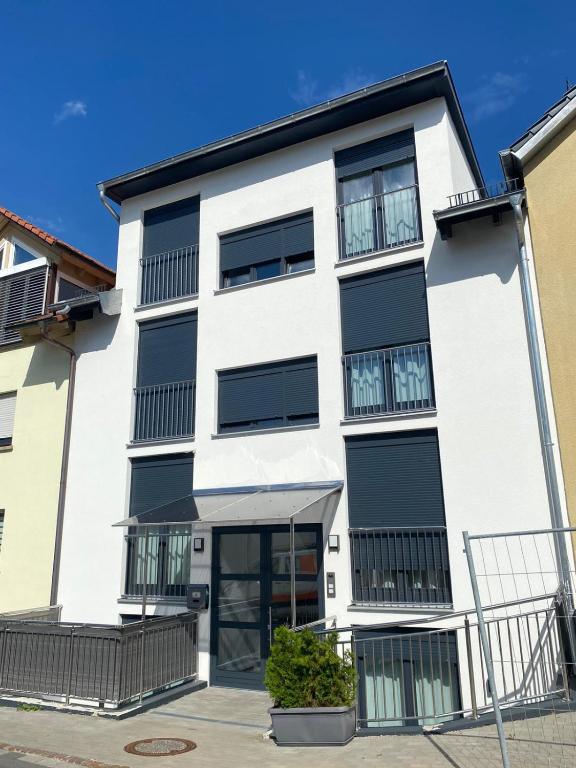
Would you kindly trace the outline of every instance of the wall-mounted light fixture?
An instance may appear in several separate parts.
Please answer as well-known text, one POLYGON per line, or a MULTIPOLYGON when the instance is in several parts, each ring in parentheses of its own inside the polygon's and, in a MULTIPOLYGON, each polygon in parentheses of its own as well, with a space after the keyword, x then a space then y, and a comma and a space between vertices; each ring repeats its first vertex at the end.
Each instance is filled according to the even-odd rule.
POLYGON ((193 541, 193 551, 196 552, 203 552, 204 550, 204 538, 194 538, 193 541))
POLYGON ((329 535, 328 540, 328 548, 330 552, 339 552, 340 545, 339 536, 335 534, 333 535, 329 535))

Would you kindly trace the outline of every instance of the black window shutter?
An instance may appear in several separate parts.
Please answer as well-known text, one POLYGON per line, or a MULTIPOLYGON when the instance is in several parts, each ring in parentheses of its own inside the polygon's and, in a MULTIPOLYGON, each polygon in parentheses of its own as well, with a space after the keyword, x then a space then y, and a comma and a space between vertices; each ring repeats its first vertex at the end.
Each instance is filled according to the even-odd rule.
POLYGON ((404 265, 340 280, 340 294, 343 350, 344 354, 365 351, 371 351, 388 347, 416 343, 429 340, 429 332, 424 265, 420 263, 415 265, 404 265))
MULTIPOLYGON (((315 357, 279 363, 275 363, 221 372, 219 376, 219 423, 223 430, 228 425, 282 418, 286 422, 288 417, 318 414, 318 394, 317 361, 315 357)), ((256 425, 247 429, 260 427, 256 425)))
POLYGON ((141 387, 196 379, 197 329, 197 313, 187 313, 164 319, 145 322, 140 324, 139 335, 138 368, 137 386, 141 387))
POLYGON ((245 229, 240 232, 224 235, 220 239, 220 265, 222 272, 285 257, 313 251, 314 247, 313 232, 313 216, 311 212, 290 217, 277 221, 245 229))
POLYGON ((200 199, 198 195, 181 201, 146 211, 144 215, 144 229, 143 256, 149 256, 199 244, 199 227, 200 199))
POLYGON ((437 434, 435 430, 416 430, 412 431, 346 438, 346 449, 349 522, 351 528, 377 528, 445 526, 445 519, 440 460, 437 434))
POLYGON ((415 154, 414 131, 410 129, 358 145, 335 153, 335 162, 338 180, 394 163, 413 158, 415 154))
POLYGON ((130 515, 136 515, 190 495, 193 487, 193 456, 189 454, 169 454, 171 455, 131 459, 131 478, 130 515))

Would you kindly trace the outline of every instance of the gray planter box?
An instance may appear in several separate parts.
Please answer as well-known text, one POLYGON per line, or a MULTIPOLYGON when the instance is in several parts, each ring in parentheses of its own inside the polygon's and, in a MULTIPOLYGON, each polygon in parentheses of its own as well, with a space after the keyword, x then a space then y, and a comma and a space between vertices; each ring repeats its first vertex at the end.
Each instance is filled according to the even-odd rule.
POLYGON ((356 715, 354 706, 348 707, 291 708, 287 709, 271 708, 269 712, 271 716, 274 735, 279 746, 339 746, 347 744, 355 735, 356 725, 356 715))

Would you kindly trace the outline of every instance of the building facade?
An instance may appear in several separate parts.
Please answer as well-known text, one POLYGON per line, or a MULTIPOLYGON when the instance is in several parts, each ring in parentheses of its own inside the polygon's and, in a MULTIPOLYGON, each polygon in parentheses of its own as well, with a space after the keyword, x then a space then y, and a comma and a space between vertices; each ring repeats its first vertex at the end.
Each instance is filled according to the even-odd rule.
POLYGON ((40 321, 46 335, 68 344, 73 330, 71 323, 62 316, 62 322, 55 322, 51 305, 63 307, 70 301, 93 291, 96 285, 113 285, 113 271, 5 209, 0 209, 0 612, 30 609, 50 605, 55 578, 54 567, 55 552, 58 548, 57 529, 70 367, 70 356, 41 337, 40 321))
POLYGON ((550 370, 550 380, 570 524, 576 526, 576 418, 573 405, 573 382, 576 375, 576 365, 567 351, 570 347, 576 322, 576 311, 572 299, 572 290, 576 284, 576 267, 573 256, 576 245, 576 223, 572 214, 572 202, 576 194, 576 88, 570 88, 528 131, 500 155, 507 179, 518 179, 520 185, 525 187, 529 217, 529 235, 531 239, 538 295, 547 357, 550 370))
MULTIPOLYGON (((123 310, 114 328, 99 317, 77 330, 79 362, 63 543, 60 597, 66 620, 126 622, 147 615, 184 611, 188 584, 209 585, 209 608, 200 611, 200 677, 218 685, 260 686, 273 628, 286 621, 301 624, 334 615, 340 627, 421 618, 472 606, 461 532, 545 526, 547 501, 517 265, 517 243, 510 212, 497 228, 490 217, 471 221, 452 239, 441 238, 433 212, 446 207, 448 196, 483 183, 446 63, 439 63, 106 183, 100 188, 120 209, 117 285, 123 292, 123 310), (294 564, 290 558, 290 519, 294 524, 294 564)), ((454 697, 467 686, 455 676, 454 697)))

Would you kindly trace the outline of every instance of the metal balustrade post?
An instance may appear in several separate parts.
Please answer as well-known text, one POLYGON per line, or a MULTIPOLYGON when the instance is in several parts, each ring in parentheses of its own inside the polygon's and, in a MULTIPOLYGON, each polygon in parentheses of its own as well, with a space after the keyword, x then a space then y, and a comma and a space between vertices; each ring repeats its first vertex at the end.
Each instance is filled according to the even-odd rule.
POLYGON ((465 639, 466 643, 467 661, 470 689, 472 716, 476 720, 478 717, 477 699, 476 697, 475 682, 473 661, 472 654, 472 647, 470 629, 470 623, 467 614, 464 620, 465 639))
POLYGON ((145 655, 145 620, 141 630, 141 645, 140 660, 139 683, 139 698, 140 704, 143 700, 144 686, 144 673, 145 665, 144 667, 145 655))
POLYGON ((65 697, 65 701, 67 707, 70 701, 71 690, 72 684, 72 674, 74 655, 74 644, 75 632, 73 628, 70 635, 69 654, 68 670, 66 690, 65 697))

